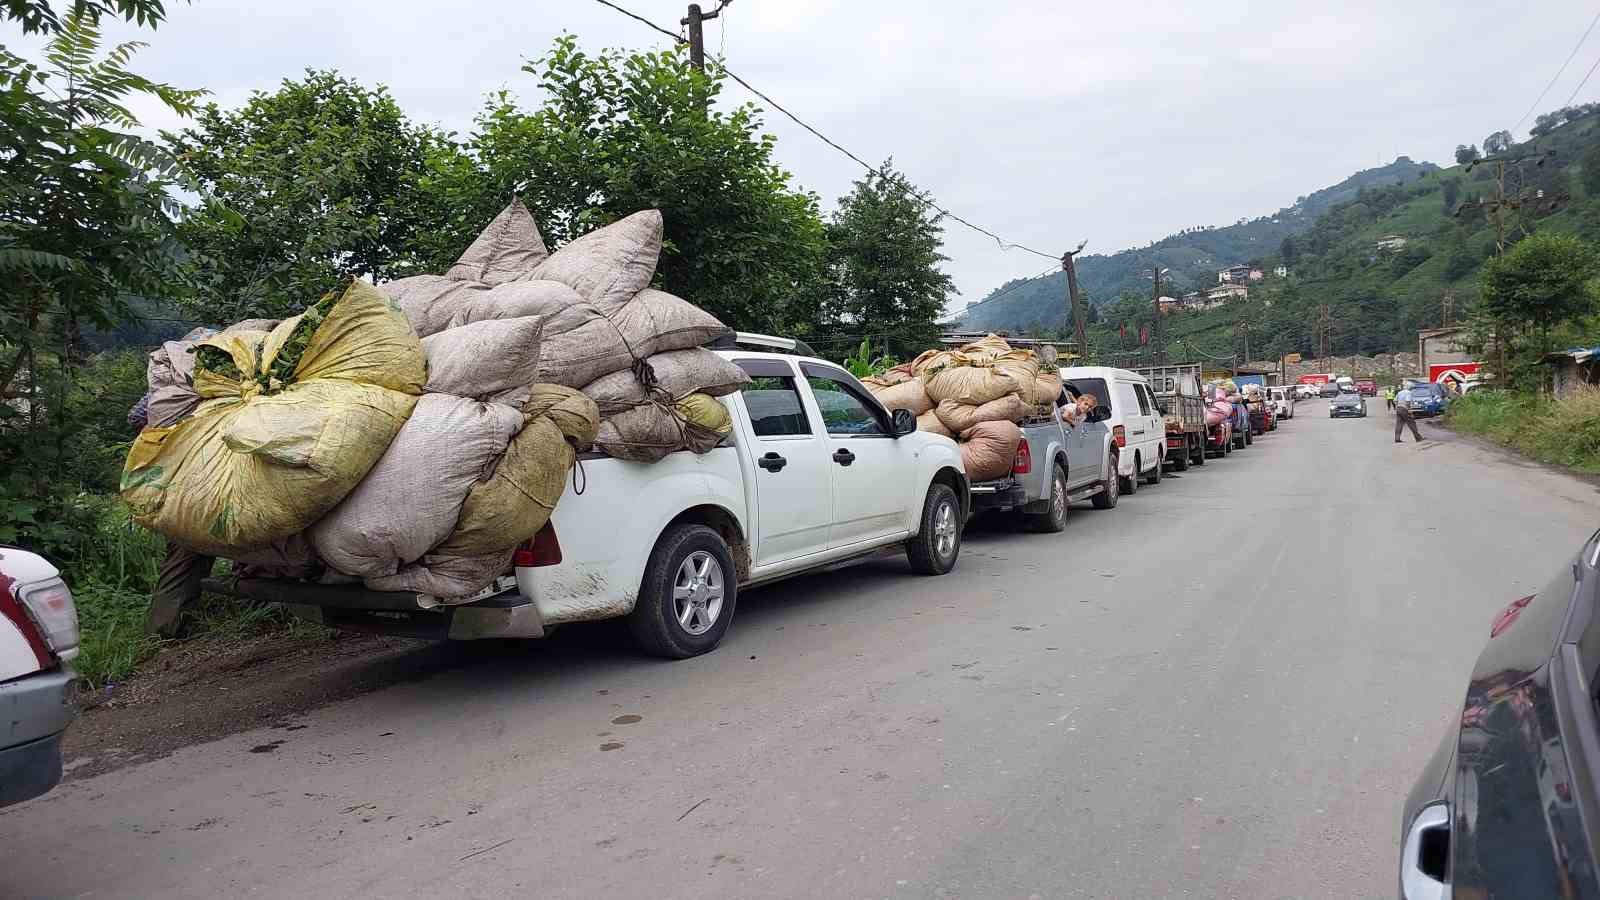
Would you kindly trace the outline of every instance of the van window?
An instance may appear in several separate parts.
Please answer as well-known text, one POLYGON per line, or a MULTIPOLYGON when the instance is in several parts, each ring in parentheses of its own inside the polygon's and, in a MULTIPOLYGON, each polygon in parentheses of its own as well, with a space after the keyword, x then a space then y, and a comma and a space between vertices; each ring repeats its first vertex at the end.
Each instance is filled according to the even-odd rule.
POLYGON ((1095 378, 1079 378, 1070 380, 1066 383, 1070 385, 1080 394, 1090 394, 1095 397, 1097 405, 1104 406, 1110 406, 1112 402, 1106 383, 1103 379, 1095 378))
POLYGON ((1118 400, 1123 416, 1138 414, 1148 415, 1148 410, 1140 394, 1136 389, 1134 384, 1119 381, 1116 386, 1118 394, 1118 400))

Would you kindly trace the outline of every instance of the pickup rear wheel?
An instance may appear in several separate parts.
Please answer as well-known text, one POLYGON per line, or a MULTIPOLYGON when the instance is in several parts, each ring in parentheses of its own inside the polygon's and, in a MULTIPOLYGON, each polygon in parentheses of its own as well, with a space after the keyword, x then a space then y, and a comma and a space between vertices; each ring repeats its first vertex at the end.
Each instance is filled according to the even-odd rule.
POLYGON ((1158 452, 1158 458, 1149 475, 1146 483, 1153 486, 1159 485, 1163 477, 1164 463, 1164 456, 1158 452))
POLYGON ((946 484, 935 482, 929 487, 922 513, 920 532, 905 544, 907 557, 913 570, 921 574, 943 575, 952 569, 959 554, 962 532, 960 507, 954 491, 946 484))
POLYGON ((1064 530, 1068 518, 1067 474, 1061 464, 1057 463, 1052 466, 1051 481, 1051 491, 1045 512, 1024 514, 1023 521, 1028 530, 1043 533, 1058 533, 1064 530))
POLYGON ((1120 494, 1120 484, 1121 480, 1118 474, 1119 457, 1114 453, 1107 458, 1106 470, 1109 474, 1103 485, 1103 490, 1092 497, 1091 501, 1094 508, 1103 510, 1116 508, 1120 494))
POLYGON ((634 611, 627 618, 628 628, 641 649, 653 655, 683 660, 713 650, 724 637, 734 613, 738 590, 736 570, 730 552, 721 535, 707 526, 686 524, 669 527, 658 540, 649 558, 634 611))

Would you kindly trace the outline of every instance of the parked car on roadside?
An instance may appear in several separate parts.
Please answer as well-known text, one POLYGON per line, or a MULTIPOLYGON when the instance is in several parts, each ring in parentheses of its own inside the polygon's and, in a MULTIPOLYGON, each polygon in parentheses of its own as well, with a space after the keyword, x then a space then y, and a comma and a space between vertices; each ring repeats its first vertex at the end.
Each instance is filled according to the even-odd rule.
POLYGON ((1330 381, 1322 384, 1318 389, 1320 398, 1331 398, 1338 397, 1340 393, 1340 386, 1335 382, 1330 381))
POLYGON ((1268 388, 1269 401, 1273 404, 1274 411, 1279 419, 1292 419, 1294 415, 1297 391, 1293 388, 1280 386, 1268 388))
POLYGON ((1375 397, 1377 394, 1377 385, 1375 381, 1371 380, 1358 380, 1354 383, 1358 393, 1363 396, 1375 397))
POLYGON ((1118 470, 1121 479, 1120 492, 1124 494, 1136 493, 1141 479, 1152 485, 1161 482, 1166 445, 1165 421, 1152 392, 1147 378, 1133 371, 1113 367, 1079 366, 1060 368, 1059 373, 1064 382, 1079 392, 1093 394, 1110 412, 1105 422, 1118 449, 1118 470))
POLYGON ((1365 417, 1367 413, 1365 398, 1358 393, 1347 393, 1337 396, 1329 405, 1329 418, 1348 417, 1365 417))
POLYGON ((1415 417, 1422 417, 1441 415, 1447 409, 1449 401, 1448 394, 1442 385, 1429 382, 1421 382, 1407 389, 1403 394, 1403 401, 1397 398, 1397 402, 1405 402, 1415 417))
POLYGON ((1302 383, 1294 386, 1295 398, 1298 400, 1307 400, 1316 398, 1318 394, 1317 386, 1312 384, 1302 383))
POLYGON ((332 627, 442 639, 543 637, 553 625, 622 617, 642 650, 657 655, 681 659, 714 650, 729 627, 740 589, 902 547, 914 572, 942 575, 955 566, 971 498, 958 447, 947 437, 918 431, 911 410, 887 410, 847 370, 819 358, 737 350, 716 351, 752 377, 740 392, 721 398, 734 420, 730 440, 704 454, 677 452, 656 463, 629 462, 597 453, 585 453, 546 527, 516 552, 505 575, 468 603, 442 605, 426 595, 271 579, 206 580, 206 589, 290 605, 297 613, 332 627))
POLYGON ((76 677, 68 664, 78 655, 79 631, 73 596, 57 569, 40 556, 16 548, 0 547, 0 808, 44 794, 58 783, 62 775, 61 739, 76 713, 73 685, 76 677))
MULTIPOLYGON (((1001 478, 971 483, 971 513, 994 511, 1012 513, 1031 531, 1058 532, 1064 529, 1071 503, 1091 498, 1099 509, 1115 507, 1119 493, 1114 463, 1115 447, 1102 415, 1108 412, 1104 407, 1080 424, 1067 428, 1059 417, 1059 403, 1050 413, 1021 422, 1022 437, 1010 473, 1001 478)), ((1077 391, 1070 385, 1064 386, 1064 403, 1076 399, 1077 391)))
POLYGON ((1403 805, 1400 826, 1399 895, 1406 900, 1458 897, 1600 897, 1600 869, 1595 855, 1600 839, 1600 723, 1593 688, 1600 673, 1600 536, 1598 532, 1535 594, 1512 601, 1489 622, 1488 637, 1441 743, 1420 773, 1403 805))

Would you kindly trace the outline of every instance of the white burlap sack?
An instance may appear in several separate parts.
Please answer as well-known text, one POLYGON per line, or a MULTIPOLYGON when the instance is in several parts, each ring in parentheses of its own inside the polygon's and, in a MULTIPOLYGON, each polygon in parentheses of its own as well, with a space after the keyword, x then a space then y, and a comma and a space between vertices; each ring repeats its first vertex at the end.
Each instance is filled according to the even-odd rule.
POLYGON ((645 210, 575 239, 559 249, 535 269, 532 278, 562 282, 577 290, 582 297, 608 315, 619 309, 649 284, 654 275, 662 244, 663 223, 660 210, 645 210))
POLYGON ((489 285, 496 285, 528 276, 549 255, 534 219, 520 198, 516 198, 491 222, 447 272, 446 277, 452 280, 477 282, 489 285))
POLYGON ((415 564, 404 566, 396 574, 365 578, 365 586, 370 590, 415 592, 430 595, 442 603, 463 602, 467 597, 488 586, 498 576, 509 572, 514 549, 476 556, 455 556, 428 554, 415 564))
POLYGON ((611 315, 626 342, 637 352, 649 341, 649 348, 641 355, 648 356, 663 352, 704 346, 732 331, 711 314, 682 298, 664 291, 646 288, 611 315))
POLYGON ((890 386, 878 388, 870 388, 876 398, 891 412, 897 409, 908 409, 915 415, 919 416, 931 410, 934 405, 920 379, 913 378, 890 386))
POLYGON ((543 319, 537 315, 513 318, 486 320, 444 330, 422 340, 428 363, 428 380, 423 391, 520 406, 527 398, 537 373, 543 319))
MULTIPOLYGON (((702 393, 713 396, 721 396, 732 393, 751 380, 742 369, 713 352, 700 348, 657 353, 647 359, 657 387, 674 402, 692 393, 702 393)), ((583 392, 597 403, 602 418, 648 403, 650 397, 631 367, 601 377, 582 388, 583 392)))
POLYGON ((518 408, 442 394, 425 394, 380 460, 343 501, 309 529, 311 541, 319 556, 339 572, 367 577, 391 575, 442 542, 455 528, 465 499, 475 484, 488 477, 513 437, 521 430, 525 418, 518 408))
POLYGON ((1034 407, 1015 392, 984 404, 968 404, 950 400, 941 401, 933 411, 947 428, 957 433, 963 433, 978 423, 990 421, 1020 422, 1034 413, 1034 407))
POLYGON ((955 433, 945 426, 933 410, 921 414, 917 418, 918 430, 941 435, 948 438, 955 438, 955 433))

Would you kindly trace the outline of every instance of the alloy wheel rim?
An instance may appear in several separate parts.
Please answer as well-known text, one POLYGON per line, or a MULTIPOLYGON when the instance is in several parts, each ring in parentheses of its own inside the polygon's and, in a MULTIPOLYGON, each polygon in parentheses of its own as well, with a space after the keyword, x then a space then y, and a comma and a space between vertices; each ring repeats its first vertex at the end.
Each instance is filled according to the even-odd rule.
POLYGON ((723 609, 725 594, 723 569, 718 560, 708 551, 698 550, 689 554, 680 565, 675 576, 673 591, 674 613, 681 627, 691 635, 700 635, 709 631, 717 622, 723 609))
POLYGON ((942 502, 935 514, 934 529, 935 549, 941 559, 948 557, 953 552, 956 536, 955 517, 953 508, 949 501, 942 502))

